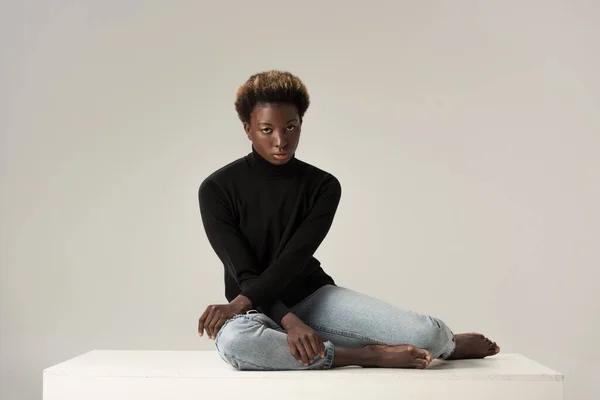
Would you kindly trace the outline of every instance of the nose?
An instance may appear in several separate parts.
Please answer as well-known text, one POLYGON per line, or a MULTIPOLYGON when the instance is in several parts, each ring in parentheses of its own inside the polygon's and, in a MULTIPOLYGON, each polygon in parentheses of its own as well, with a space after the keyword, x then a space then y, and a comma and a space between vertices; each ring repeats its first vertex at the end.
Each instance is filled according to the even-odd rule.
POLYGON ((287 141, 285 137, 285 134, 281 132, 277 132, 273 134, 274 145, 279 149, 284 149, 287 145, 287 141))

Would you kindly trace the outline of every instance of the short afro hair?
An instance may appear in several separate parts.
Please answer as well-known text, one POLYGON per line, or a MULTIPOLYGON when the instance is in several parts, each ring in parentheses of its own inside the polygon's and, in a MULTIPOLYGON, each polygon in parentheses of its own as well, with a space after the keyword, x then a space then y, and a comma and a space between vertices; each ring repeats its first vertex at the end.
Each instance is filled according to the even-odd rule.
POLYGON ((250 122, 250 116, 254 108, 258 104, 288 104, 295 105, 298 111, 301 121, 310 104, 310 100, 308 92, 305 86, 299 78, 286 71, 271 70, 258 73, 251 76, 237 91, 235 102, 236 111, 240 120, 244 123, 250 122))

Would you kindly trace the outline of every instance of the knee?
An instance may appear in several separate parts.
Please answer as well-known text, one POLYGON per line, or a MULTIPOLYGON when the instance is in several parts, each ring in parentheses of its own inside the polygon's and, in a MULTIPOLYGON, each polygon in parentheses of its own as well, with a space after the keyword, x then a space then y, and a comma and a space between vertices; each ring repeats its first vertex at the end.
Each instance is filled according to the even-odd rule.
POLYGON ((446 324, 436 317, 425 316, 426 321, 421 326, 417 335, 417 346, 428 350, 436 357, 445 349, 447 348, 449 344, 453 339, 453 334, 446 324))
POLYGON ((223 360, 232 366, 238 369, 242 369, 242 364, 238 361, 245 359, 245 353, 251 345, 252 337, 255 336, 256 330, 260 328, 260 324, 243 317, 239 317, 229 321, 221 328, 216 337, 215 344, 217 351, 223 360))

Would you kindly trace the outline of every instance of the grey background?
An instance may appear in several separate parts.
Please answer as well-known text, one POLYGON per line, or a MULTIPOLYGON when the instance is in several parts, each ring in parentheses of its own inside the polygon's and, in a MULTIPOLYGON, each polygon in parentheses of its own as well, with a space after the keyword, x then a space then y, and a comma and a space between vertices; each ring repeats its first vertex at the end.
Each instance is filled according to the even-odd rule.
POLYGON ((40 399, 42 369, 92 349, 212 349, 212 341, 196 336, 196 321, 206 304, 223 301, 222 268, 204 236, 198 212, 197 187, 206 175, 250 150, 233 108, 234 91, 252 73, 267 69, 286 69, 302 77, 314 101, 306 116, 298 157, 335 174, 343 184, 343 197, 334 226, 316 255, 338 283, 404 307, 440 316, 456 331, 482 331, 499 342, 504 352, 519 352, 566 374, 566 399, 600 398, 598 332, 600 325, 598 282, 600 223, 600 75, 600 4, 594 1, 503 1, 235 2, 82 0, 78 1, 27 0, 16 2, 3 1, 0 10, 0 122, 1 144, 0 267, 1 399, 40 399))

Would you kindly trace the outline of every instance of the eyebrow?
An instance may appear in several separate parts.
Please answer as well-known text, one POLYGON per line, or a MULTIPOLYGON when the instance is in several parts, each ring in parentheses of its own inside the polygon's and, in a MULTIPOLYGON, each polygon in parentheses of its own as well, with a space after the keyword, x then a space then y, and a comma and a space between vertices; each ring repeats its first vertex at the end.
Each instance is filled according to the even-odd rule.
MULTIPOLYGON (((258 122, 257 125, 271 125, 271 126, 273 125, 267 122, 258 122)), ((297 119, 295 118, 293 119, 292 119, 286 122, 286 124, 293 121, 297 121, 297 119)))

